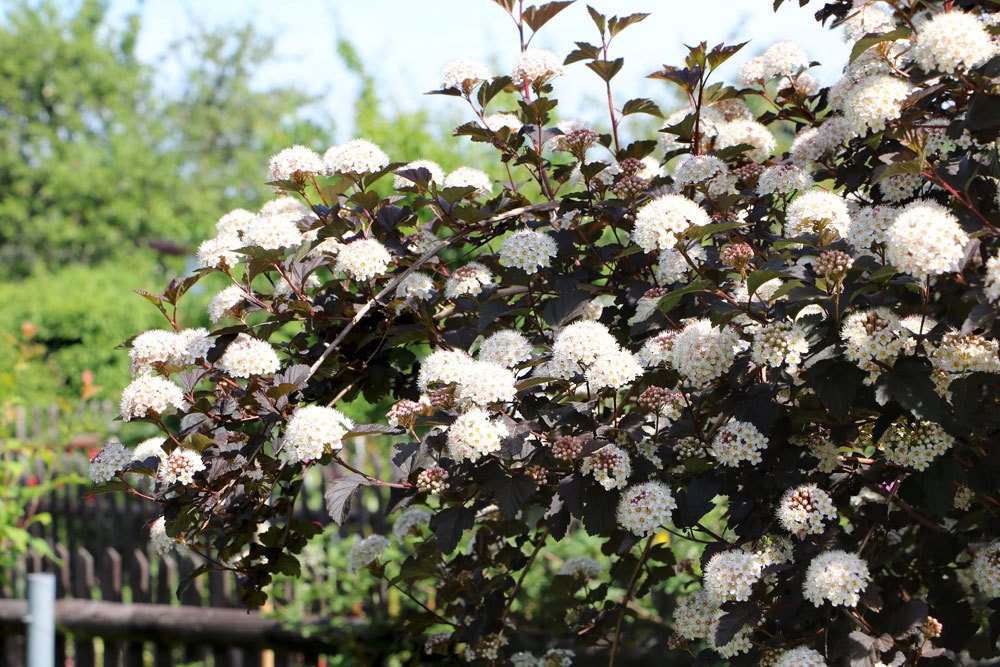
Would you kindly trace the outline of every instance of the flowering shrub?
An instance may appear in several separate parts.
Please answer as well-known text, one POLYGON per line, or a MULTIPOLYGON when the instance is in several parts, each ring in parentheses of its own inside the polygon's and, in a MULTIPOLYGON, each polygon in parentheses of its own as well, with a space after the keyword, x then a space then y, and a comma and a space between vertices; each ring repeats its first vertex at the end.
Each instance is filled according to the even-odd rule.
POLYGON ((431 653, 482 663, 569 664, 571 650, 617 654, 644 637, 685 664, 728 658, 736 664, 952 664, 960 653, 995 657, 1000 611, 998 350, 995 299, 1000 290, 996 138, 1000 122, 994 16, 971 2, 827 2, 816 16, 843 31, 853 50, 839 82, 820 90, 803 48, 781 41, 745 63, 738 88, 711 77, 741 46, 693 46, 681 67, 666 66, 650 76, 679 88, 690 105, 667 116, 659 136, 625 140, 633 114, 662 115, 653 100, 615 101, 612 84, 623 63, 608 51, 614 38, 645 16, 606 17, 591 9, 599 42, 582 42, 565 58, 529 46, 526 39, 571 3, 528 6, 497 0, 519 26, 522 54, 510 76, 493 76, 482 63, 461 59, 444 68, 442 93, 469 107, 474 118, 455 132, 496 148, 501 181, 469 166, 444 175, 432 162, 401 163, 361 138, 317 154, 299 145, 273 156, 265 172, 279 196, 258 213, 230 212, 201 251, 202 269, 148 298, 177 333, 145 333, 130 342, 136 378, 122 396, 122 418, 156 423, 165 435, 153 457, 110 450, 94 464, 99 477, 122 489, 133 475, 155 476, 165 534, 206 559, 199 573, 221 567, 240 573, 247 606, 263 603, 273 573, 298 574, 297 555, 319 528, 292 518, 304 469, 332 465, 340 474, 326 501, 335 522, 363 487, 389 488, 398 531, 361 537, 349 552, 349 569, 371 571, 406 596, 405 629, 431 653), (608 101, 608 133, 555 117, 557 77, 578 62, 595 72, 608 101), (527 572, 548 566, 540 553, 581 531, 603 540, 603 561, 573 560, 552 573, 540 612, 522 594, 527 572), (176 302, 201 277, 214 271, 233 281, 209 306, 214 332, 181 330, 173 315, 176 302), (377 480, 340 458, 345 440, 379 434, 392 440, 397 477, 377 480), (337 408, 357 397, 398 400, 380 424, 355 425, 337 408), (541 617, 552 644, 531 653, 519 645, 518 621, 541 617), (678 560, 679 547, 694 544, 699 558, 678 560), (793 134, 790 149, 778 153, 779 138, 793 134))

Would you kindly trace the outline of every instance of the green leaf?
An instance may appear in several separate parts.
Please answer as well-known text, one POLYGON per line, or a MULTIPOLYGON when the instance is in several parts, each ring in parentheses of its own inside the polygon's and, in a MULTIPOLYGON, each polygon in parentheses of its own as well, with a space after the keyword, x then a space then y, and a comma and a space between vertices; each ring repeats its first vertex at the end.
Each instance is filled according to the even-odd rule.
POLYGON ((782 273, 772 269, 759 269, 752 272, 747 278, 746 284, 748 293, 751 297, 756 293, 760 286, 767 282, 776 278, 782 277, 782 273))
POLYGON ((687 230, 684 235, 684 239, 697 240, 702 240, 713 234, 746 226, 749 223, 743 222, 727 222, 725 223, 712 223, 705 225, 695 226, 687 230))
POLYGON ((910 36, 911 32, 906 26, 901 26, 890 32, 882 34, 870 34, 857 41, 852 50, 848 61, 852 63, 863 53, 875 45, 888 41, 894 41, 906 38, 910 36))
POLYGON ((635 98, 627 101, 623 106, 621 112, 623 116, 640 113, 662 118, 663 114, 659 107, 651 100, 644 98, 635 98))
POLYGON ((667 313, 679 305, 682 299, 686 295, 704 291, 711 286, 710 281, 699 279, 681 288, 672 291, 662 296, 657 303, 657 307, 662 313, 667 313))

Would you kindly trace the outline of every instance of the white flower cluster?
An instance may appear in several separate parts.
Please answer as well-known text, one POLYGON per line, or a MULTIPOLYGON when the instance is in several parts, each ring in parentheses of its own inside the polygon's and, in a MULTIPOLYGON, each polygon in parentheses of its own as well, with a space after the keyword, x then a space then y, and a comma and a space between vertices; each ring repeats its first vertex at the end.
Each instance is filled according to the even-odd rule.
POLYGON ((659 255, 655 272, 657 282, 664 285, 670 285, 682 281, 693 268, 688 261, 697 266, 705 262, 707 257, 704 248, 700 245, 695 244, 685 248, 688 259, 675 247, 662 250, 659 255))
POLYGON ((604 325, 590 320, 582 320, 563 327, 556 333, 552 348, 552 360, 544 370, 560 378, 569 379, 579 373, 583 373, 587 367, 595 363, 598 358, 611 355, 620 349, 617 342, 604 325))
POLYGON ((671 491, 661 482, 651 481, 628 488, 623 494, 618 506, 617 513, 618 524, 638 537, 650 536, 671 522, 673 511, 678 507, 671 491))
POLYGON ((491 78, 488 68, 480 61, 468 58, 458 58, 446 64, 442 71, 441 78, 443 87, 448 88, 456 87, 467 90, 476 85, 491 78))
POLYGON ((218 367, 230 376, 240 378, 247 378, 272 374, 280 368, 280 361, 273 347, 267 342, 253 337, 247 334, 240 334, 228 346, 218 362, 218 367))
POLYGON ((637 356, 642 366, 646 368, 651 368, 662 365, 666 366, 670 365, 673 359, 673 345, 678 333, 677 331, 668 331, 650 338, 645 341, 637 356))
POLYGON ((791 41, 780 41, 771 45, 760 55, 750 59, 743 65, 740 75, 740 82, 747 86, 762 83, 773 78, 794 76, 800 69, 808 67, 811 62, 803 48, 791 41))
POLYGON ((413 535, 420 535, 423 527, 428 525, 432 515, 429 511, 416 507, 411 507, 402 513, 393 523, 393 535, 399 540, 403 540, 407 537, 413 535))
POLYGON ((814 182, 811 176, 801 168, 793 165, 778 165, 765 168, 759 177, 756 188, 758 194, 763 195, 774 194, 787 195, 808 190, 813 187, 814 182))
POLYGON ((384 550, 389 547, 389 541, 384 536, 378 535, 371 535, 365 538, 357 540, 352 546, 348 554, 348 571, 353 574, 367 567, 378 560, 384 550))
POLYGON ((684 233, 692 227, 705 225, 710 223, 709 215, 700 205, 681 195, 667 194, 659 197, 641 207, 637 212, 633 239, 644 251, 651 252, 673 248, 684 233))
POLYGON ((909 334, 901 325, 895 314, 883 307, 852 313, 845 318, 841 331, 841 337, 845 345, 845 356, 864 370, 869 371, 869 384, 881 371, 881 365, 891 366, 896 357, 908 349, 909 343, 909 334))
POLYGON ((291 463, 309 462, 319 459, 326 453, 337 452, 342 448, 344 436, 353 428, 353 422, 338 410, 324 406, 299 406, 293 413, 288 422, 282 443, 281 456, 284 461, 291 463))
POLYGON ((777 145, 776 139, 767 127, 757 121, 745 119, 738 119, 718 124, 715 140, 715 148, 719 150, 744 144, 752 147, 745 153, 749 158, 759 162, 765 160, 773 155, 777 145))
POLYGON ((583 475, 589 474, 606 490, 625 488, 631 473, 631 459, 627 452, 615 445, 609 444, 584 458, 581 469, 583 475))
POLYGON ((150 525, 149 534, 149 544, 152 551, 157 555, 164 556, 175 550, 182 550, 183 548, 179 540, 168 535, 166 530, 165 517, 160 516, 150 525))
POLYGON ((986 265, 986 273, 985 278, 984 291, 988 299, 995 302, 1000 300, 1000 256, 995 256, 988 259, 986 265))
POLYGON ((997 53, 997 49, 985 25, 975 15, 959 11, 942 12, 919 24, 911 55, 918 65, 927 72, 955 73, 975 67, 985 62, 997 53))
POLYGON ((499 258, 502 265, 520 269, 529 275, 537 273, 539 269, 546 268, 551 265, 551 259, 556 256, 557 248, 555 241, 547 234, 535 230, 523 229, 515 232, 502 241, 499 251, 499 258))
POLYGON ((238 307, 246 300, 247 294, 240 285, 234 284, 216 293, 211 300, 207 308, 210 320, 215 324, 226 317, 234 315, 238 307))
POLYGON ((522 333, 512 330, 504 330, 491 335, 481 342, 478 354, 480 360, 497 364, 506 368, 513 368, 530 359, 533 353, 532 345, 522 333))
POLYGON ((829 601, 832 605, 854 607, 867 587, 871 577, 867 563, 857 555, 840 550, 833 550, 823 553, 813 559, 808 566, 803 587, 804 598, 819 608, 825 601, 829 601))
POLYGON ((288 196, 283 196, 266 203, 252 220, 243 232, 240 246, 256 246, 266 250, 276 250, 289 247, 295 247, 303 243, 304 238, 299 226, 300 221, 311 219, 315 217, 307 207, 295 198, 288 196))
POLYGON ((826 239, 831 233, 843 239, 847 234, 851 221, 847 203, 842 196, 822 189, 816 188, 801 194, 788 206, 786 213, 785 234, 789 237, 796 237, 804 235, 816 235, 826 239))
POLYGON ((1000 373, 1000 344, 996 341, 974 333, 961 334, 955 331, 948 331, 944 336, 931 355, 931 361, 935 368, 954 376, 961 377, 973 372, 1000 373))
POLYGON ((554 76, 562 75, 564 71, 561 59, 553 53, 544 49, 530 48, 523 51, 519 60, 512 71, 511 78, 514 84, 519 87, 541 83, 554 76))
POLYGON ((743 549, 733 549, 717 553, 711 557, 705 566, 703 574, 703 586, 711 601, 718 605, 728 601, 747 601, 752 594, 753 588, 762 575, 762 563, 750 552, 743 549))
POLYGON ((704 155, 689 156, 676 166, 673 177, 675 184, 679 187, 704 185, 710 195, 717 196, 735 190, 735 178, 731 175, 728 167, 724 161, 716 156, 704 155))
POLYGON ((359 281, 368 281, 386 272, 392 260, 392 255, 380 242, 374 239, 358 239, 347 244, 341 248, 335 264, 334 271, 344 273, 359 281))
POLYGON ((324 173, 325 169, 322 158, 313 150, 301 145, 296 145, 280 151, 269 159, 267 170, 267 182, 290 181, 302 181, 305 177, 318 175, 324 173))
POLYGON ((739 466, 742 461, 746 461, 755 466, 762 461, 760 453, 767 448, 769 441, 752 423, 734 419, 718 430, 710 447, 710 452, 721 464, 731 467, 739 466))
POLYGON ((449 456, 459 462, 466 460, 475 461, 488 454, 499 451, 503 440, 508 434, 508 429, 500 419, 491 419, 489 413, 478 407, 473 407, 456 418, 447 431, 447 443, 449 456))
POLYGON ((983 594, 991 599, 1000 597, 1000 541, 996 541, 978 550, 972 563, 973 580, 983 594))
POLYGON ((594 579, 599 577, 603 574, 603 569, 598 561, 587 557, 572 557, 566 559, 560 567, 558 575, 569 576, 585 579, 594 579))
POLYGON ((914 202, 901 209, 886 234, 886 258, 894 267, 920 280, 939 274, 961 271, 966 249, 970 239, 960 226, 956 217, 945 207, 935 202, 928 200, 914 202))
POLYGON ((673 628, 676 633, 687 640, 694 641, 708 638, 713 633, 716 626, 719 607, 712 599, 706 590, 702 589, 688 596, 679 599, 673 617, 673 628))
POLYGON ((366 139, 353 139, 345 143, 330 147, 323 156, 323 160, 327 174, 331 176, 338 175, 351 175, 356 176, 377 173, 389 165, 389 158, 379 146, 366 139))
POLYGON ((143 462, 150 458, 162 459, 167 455, 163 448, 164 439, 161 437, 154 437, 145 440, 136 445, 131 455, 134 462, 143 462))
POLYGON ((519 118, 515 114, 501 112, 492 114, 485 116, 482 120, 483 125, 493 133, 505 128, 516 133, 523 125, 519 118))
POLYGON ((207 239, 200 244, 197 251, 199 265, 203 268, 234 268, 239 262, 241 256, 236 250, 245 244, 231 237, 218 236, 207 239))
POLYGON ((829 494, 814 484, 806 484, 786 491, 779 503, 776 513, 779 522, 784 529, 799 537, 809 534, 817 535, 822 533, 825 527, 825 522, 835 520, 837 516, 837 511, 829 494))
POLYGON ((96 484, 103 484, 109 481, 119 472, 132 462, 132 454, 118 440, 112 440, 107 443, 90 459, 88 469, 88 477, 96 484))
POLYGON ((486 361, 474 361, 466 367, 459 379, 455 393, 456 402, 461 407, 466 407, 472 405, 484 407, 490 404, 513 401, 516 393, 515 384, 515 378, 512 372, 499 364, 486 361))
POLYGON ((789 650, 783 651, 772 664, 772 667, 829 667, 822 654, 815 650, 805 646, 801 646, 789 650))
POLYGON ((204 461, 200 453, 189 448, 178 447, 163 459, 158 471, 158 479, 167 484, 179 483, 185 485, 192 483, 194 474, 205 469, 204 461))
POLYGON ((887 232, 899 210, 891 206, 873 206, 871 207, 860 207, 852 213, 846 239, 858 255, 872 254, 879 247, 884 247, 887 232))
POLYGON ((630 384, 643 373, 643 369, 637 357, 629 351, 621 349, 616 349, 606 354, 598 356, 586 369, 584 375, 587 383, 593 391, 599 391, 606 388, 617 389, 623 388, 630 384))
POLYGON ((474 188, 472 196, 479 197, 488 195, 492 192, 493 186, 492 181, 486 173, 477 169, 463 166, 456 169, 447 174, 443 184, 445 188, 474 188))
POLYGON ((915 196, 923 183, 923 178, 919 174, 905 173, 887 177, 878 182, 878 188, 881 193, 884 200, 895 203, 902 202, 915 196))
POLYGON ((314 273, 307 277, 303 283, 294 286, 288 280, 283 277, 276 280, 272 295, 275 298, 289 298, 296 294, 296 286, 300 291, 305 292, 307 288, 315 288, 320 286, 320 280, 314 273))
POLYGON ((452 299, 462 296, 475 296, 481 293, 483 288, 494 283, 492 272, 485 266, 477 262, 473 262, 455 270, 445 283, 445 297, 452 299))
MULTIPOLYGON (((410 162, 401 167, 398 171, 415 171, 419 169, 423 169, 428 171, 430 175, 429 184, 439 185, 443 183, 445 178, 445 173, 441 166, 436 162, 426 159, 422 159, 410 162)), ((406 188, 412 188, 415 184, 415 182, 404 176, 397 173, 394 178, 393 187, 398 190, 406 188)))
POLYGON ((418 386, 422 391, 426 391, 430 388, 437 385, 450 385, 458 382, 466 374, 473 363, 472 359, 467 353, 457 350, 436 350, 422 361, 418 375, 418 386))
POLYGON ((911 87, 908 81, 891 75, 883 74, 875 74, 863 79, 850 89, 844 103, 844 116, 851 131, 857 135, 864 135, 870 132, 881 132, 888 123, 899 118, 902 113, 902 103, 910 95, 911 87))
POLYGON ((168 380, 160 377, 149 375, 141 375, 135 379, 123 390, 120 401, 120 408, 123 420, 127 422, 133 419, 146 417, 152 414, 161 415, 167 412, 172 408, 182 408, 186 405, 182 390, 179 386, 168 380))
POLYGON ((887 460, 898 465, 907 466, 919 471, 925 470, 933 460, 941 455, 954 445, 955 439, 939 425, 931 421, 901 422, 896 421, 890 426, 880 440, 887 460))
POLYGON ((851 10, 842 24, 845 40, 852 43, 857 41, 869 34, 882 34, 892 31, 895 27, 895 17, 891 11, 878 5, 872 4, 865 4, 851 10))
POLYGON ((435 289, 433 279, 426 274, 418 271, 414 271, 401 280, 397 287, 395 292, 396 298, 404 300, 412 299, 417 300, 429 300, 433 297, 434 289, 435 289))
POLYGON ((699 319, 688 322, 673 340, 671 350, 671 364, 691 385, 702 385, 715 379, 727 372, 735 359, 736 347, 740 342, 737 334, 732 328, 714 326, 709 319, 699 319))
POLYGON ((775 321, 754 332, 751 350, 751 355, 755 364, 778 368, 785 365, 790 373, 795 373, 802 360, 802 356, 808 353, 809 347, 804 330, 797 324, 781 321, 775 321))
POLYGON ((197 329, 186 329, 178 332, 163 330, 151 330, 144 332, 133 339, 130 350, 131 370, 134 376, 151 372, 156 364, 163 364, 181 367, 195 363, 198 359, 204 359, 214 343, 207 329, 199 328, 197 329))

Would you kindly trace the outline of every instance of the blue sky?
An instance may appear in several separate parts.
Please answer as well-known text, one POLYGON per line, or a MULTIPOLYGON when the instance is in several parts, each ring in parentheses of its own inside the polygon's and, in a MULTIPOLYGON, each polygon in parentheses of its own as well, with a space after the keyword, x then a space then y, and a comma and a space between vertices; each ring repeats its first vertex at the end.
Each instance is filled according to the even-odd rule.
MULTIPOLYGON (((397 109, 419 104, 436 109, 454 108, 454 101, 421 95, 436 87, 441 66, 457 56, 476 57, 508 72, 517 54, 517 34, 505 12, 489 0, 213 0, 112 0, 112 9, 119 17, 138 8, 144 18, 138 52, 145 61, 158 64, 164 86, 169 86, 172 64, 163 58, 165 48, 198 21, 214 25, 240 24, 248 20, 276 39, 274 63, 261 73, 259 84, 292 83, 323 96, 322 107, 336 119, 341 133, 351 132, 346 122, 356 85, 337 60, 331 35, 346 34, 364 56, 365 62, 382 86, 382 98, 397 109)), ((777 40, 791 38, 804 46, 812 58, 824 64, 814 74, 825 84, 836 78, 848 52, 837 31, 827 30, 813 20, 814 7, 801 8, 792 0, 774 14, 771 0, 590 0, 590 4, 604 13, 652 12, 652 16, 620 35, 613 53, 626 58, 626 66, 615 82, 617 100, 641 96, 670 101, 665 83, 643 78, 664 63, 678 63, 684 55, 684 43, 752 41, 723 71, 724 78, 734 77, 740 63, 777 40)), ((546 25, 534 44, 564 55, 573 48, 573 41, 594 39, 596 31, 581 0, 546 25)), ((596 75, 578 63, 556 85, 565 117, 593 119, 604 111, 595 98, 596 75)))

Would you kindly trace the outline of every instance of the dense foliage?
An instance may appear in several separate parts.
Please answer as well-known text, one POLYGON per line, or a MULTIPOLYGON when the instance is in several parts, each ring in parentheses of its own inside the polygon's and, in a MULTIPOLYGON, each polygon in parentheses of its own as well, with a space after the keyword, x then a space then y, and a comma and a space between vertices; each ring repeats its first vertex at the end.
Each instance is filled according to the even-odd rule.
POLYGON ((295 576, 315 526, 291 519, 305 469, 331 465, 341 474, 326 503, 337 522, 365 486, 391 490, 394 534, 361 536, 348 553, 348 571, 366 570, 403 595, 410 643, 426 638, 426 657, 454 655, 483 664, 570 664, 572 650, 605 653, 613 664, 622 650, 648 650, 680 662, 787 665, 953 664, 959 654, 997 656, 1000 545, 996 539, 1000 360, 994 302, 1000 295, 996 136, 1000 124, 994 16, 972 2, 826 3, 817 18, 843 30, 854 49, 840 82, 820 90, 803 48, 781 41, 744 64, 739 87, 712 81, 712 73, 741 47, 694 45, 685 61, 650 75, 680 89, 691 105, 667 118, 660 136, 626 141, 631 115, 661 115, 653 100, 615 101, 613 39, 644 16, 606 17, 590 9, 598 39, 579 42, 565 59, 529 46, 532 35, 571 2, 532 6, 497 0, 517 24, 522 54, 510 76, 493 76, 483 64, 463 58, 444 68, 442 89, 473 114, 455 133, 493 147, 504 174, 497 182, 472 167, 445 172, 432 162, 398 163, 369 141, 353 140, 319 155, 299 145, 273 156, 265 179, 282 195, 257 212, 233 211, 199 250, 200 270, 148 298, 172 326, 143 333, 129 343, 134 381, 121 396, 122 419, 153 422, 165 434, 132 452, 112 442, 92 462, 92 477, 106 489, 141 493, 164 506, 151 538, 159 550, 181 546, 205 557, 201 572, 223 567, 240 573, 247 605, 261 604, 275 573, 295 576), (596 74, 608 104, 609 134, 554 119, 553 85, 567 66, 586 66, 596 74), (396 479, 375 479, 340 456, 345 439, 376 434, 395 438, 396 479), (208 306, 215 331, 183 329, 173 311, 185 292, 210 273, 232 282, 208 306), (576 558, 549 564, 550 546, 581 530, 602 541, 603 561, 576 558), (357 397, 397 400, 382 424, 355 425, 336 408, 357 397), (553 569, 538 603, 524 596, 528 572, 553 569), (774 155, 779 127, 797 132, 790 151, 774 155), (502 91, 515 94, 516 104, 499 111, 502 91), (755 118, 747 99, 767 102, 755 118))

